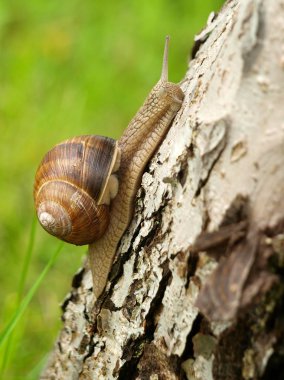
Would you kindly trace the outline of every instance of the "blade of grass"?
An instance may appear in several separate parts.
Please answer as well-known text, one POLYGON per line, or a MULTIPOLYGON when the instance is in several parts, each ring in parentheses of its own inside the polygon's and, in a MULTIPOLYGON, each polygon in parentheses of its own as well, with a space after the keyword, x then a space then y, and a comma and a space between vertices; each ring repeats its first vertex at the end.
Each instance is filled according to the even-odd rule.
POLYGON ((43 370, 44 366, 48 359, 49 355, 50 354, 45 354, 39 361, 35 367, 28 373, 25 379, 26 380, 35 380, 39 379, 41 371, 43 370))
POLYGON ((27 275, 30 264, 32 254, 34 246, 35 236, 37 221, 36 217, 34 215, 32 222, 30 235, 28 244, 25 256, 22 270, 18 288, 18 305, 20 304, 24 290, 27 275))
POLYGON ((60 244, 48 262, 45 267, 36 280, 34 284, 24 298, 19 307, 14 314, 4 329, 0 334, 0 347, 10 335, 19 321, 26 309, 38 288, 47 273, 55 261, 56 261, 57 257, 62 249, 64 243, 60 243, 60 244))
MULTIPOLYGON (((34 215, 32 222, 29 237, 28 243, 21 272, 20 280, 19 282, 17 294, 17 299, 15 308, 17 309, 19 307, 22 297, 24 290, 27 275, 31 260, 34 245, 36 228, 36 218, 34 215)), ((6 368, 11 352, 11 348, 13 344, 13 334, 11 334, 6 342, 3 354, 1 369, 0 373, 2 378, 6 368)))

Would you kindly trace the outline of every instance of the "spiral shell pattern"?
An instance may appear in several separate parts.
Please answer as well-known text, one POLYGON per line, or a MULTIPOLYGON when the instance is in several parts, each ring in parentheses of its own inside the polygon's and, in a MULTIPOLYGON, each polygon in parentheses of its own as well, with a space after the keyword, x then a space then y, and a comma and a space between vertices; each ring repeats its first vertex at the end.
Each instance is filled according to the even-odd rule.
POLYGON ((65 141, 57 145, 45 155, 36 173, 34 191, 34 196, 37 214, 40 223, 46 231, 64 241, 78 245, 89 244, 102 236, 105 231, 109 221, 109 205, 99 203, 102 198, 110 177, 116 165, 118 152, 117 142, 110 138, 92 135, 90 136, 79 136, 65 141))

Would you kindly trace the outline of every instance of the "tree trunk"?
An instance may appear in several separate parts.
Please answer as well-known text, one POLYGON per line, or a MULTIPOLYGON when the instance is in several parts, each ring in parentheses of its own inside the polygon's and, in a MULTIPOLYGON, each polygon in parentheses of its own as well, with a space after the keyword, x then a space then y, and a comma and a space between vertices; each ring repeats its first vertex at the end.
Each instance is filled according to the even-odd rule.
POLYGON ((218 16, 211 17, 206 27, 197 38, 193 52, 194 56, 182 85, 185 95, 184 103, 163 143, 145 173, 136 201, 135 214, 131 225, 121 242, 107 288, 100 300, 94 305, 91 273, 87 265, 74 276, 72 291, 63 304, 63 327, 41 379, 192 379, 196 380, 225 379, 282 379, 284 363, 283 323, 284 205, 284 0, 232 0, 227 2, 218 16))

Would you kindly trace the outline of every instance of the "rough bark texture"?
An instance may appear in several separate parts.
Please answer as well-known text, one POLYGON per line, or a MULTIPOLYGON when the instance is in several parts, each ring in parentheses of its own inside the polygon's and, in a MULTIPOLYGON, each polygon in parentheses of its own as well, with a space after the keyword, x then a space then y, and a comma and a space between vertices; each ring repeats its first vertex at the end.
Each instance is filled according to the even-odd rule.
POLYGON ((41 379, 190 379, 199 380, 222 379, 282 379, 284 363, 283 283, 284 249, 284 44, 284 0, 232 0, 227 2, 217 18, 212 17, 206 28, 197 38, 193 59, 182 86, 186 96, 183 106, 163 143, 143 177, 142 185, 137 197, 135 216, 129 230, 122 240, 106 292, 94 306, 91 273, 87 265, 74 277, 73 288, 63 304, 63 327, 41 379))

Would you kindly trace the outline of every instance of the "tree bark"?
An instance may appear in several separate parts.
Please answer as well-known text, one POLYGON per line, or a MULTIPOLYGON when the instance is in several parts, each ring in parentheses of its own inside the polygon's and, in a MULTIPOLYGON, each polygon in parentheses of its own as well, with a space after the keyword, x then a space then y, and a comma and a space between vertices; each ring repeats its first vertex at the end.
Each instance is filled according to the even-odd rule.
POLYGON ((225 379, 280 379, 284 364, 283 322, 284 204, 284 0, 231 0, 226 3, 218 16, 211 17, 205 29, 197 36, 190 66, 182 84, 185 95, 184 103, 163 143, 144 174, 136 201, 135 214, 130 227, 121 242, 106 290, 100 299, 94 304, 91 273, 87 263, 74 277, 72 290, 63 304, 63 327, 41 379, 192 379, 196 380, 225 379))

